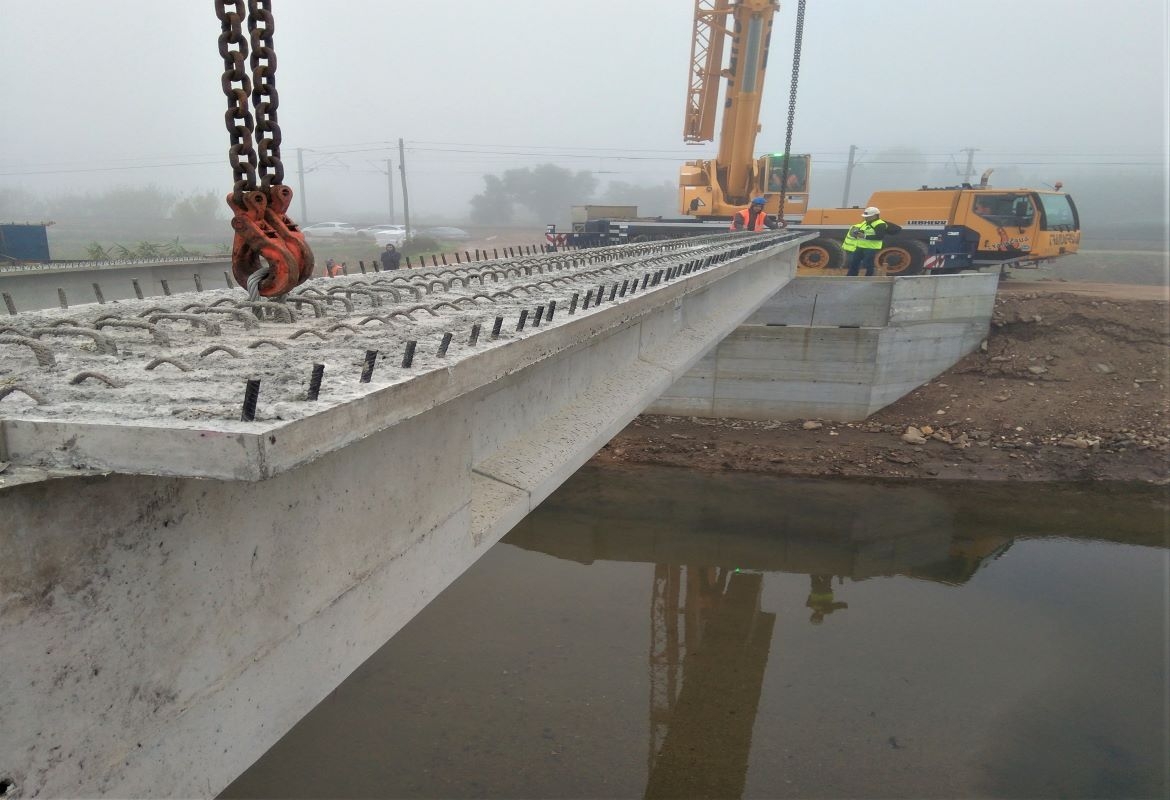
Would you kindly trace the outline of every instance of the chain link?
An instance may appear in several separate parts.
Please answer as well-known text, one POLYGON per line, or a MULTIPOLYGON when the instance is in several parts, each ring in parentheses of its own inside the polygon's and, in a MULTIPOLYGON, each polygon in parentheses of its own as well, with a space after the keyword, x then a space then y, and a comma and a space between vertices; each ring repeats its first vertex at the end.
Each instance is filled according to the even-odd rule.
POLYGON ((249 97, 252 91, 251 81, 245 67, 247 44, 242 28, 243 23, 242 0, 215 0, 216 13, 221 22, 221 33, 219 37, 219 50, 224 62, 224 70, 221 81, 227 104, 225 123, 230 138, 229 159, 233 172, 233 192, 238 201, 244 193, 256 189, 256 169, 257 157, 253 145, 254 120, 249 107, 249 97))
MULTIPOLYGON (((801 56, 806 0, 798 0, 793 61, 784 154, 782 165, 781 180, 781 187, 787 187, 792 139, 795 115, 798 80, 801 56)), ((783 188, 781 192, 777 219, 780 224, 784 225, 784 211, 787 194, 787 189, 783 188)))
POLYGON ((281 134, 277 116, 279 97, 275 84, 277 61, 273 45, 274 19, 271 10, 271 0, 248 0, 248 26, 251 48, 250 66, 252 74, 253 84, 251 95, 255 116, 255 137, 258 154, 258 175, 263 189, 283 184, 284 170, 280 157, 281 134))

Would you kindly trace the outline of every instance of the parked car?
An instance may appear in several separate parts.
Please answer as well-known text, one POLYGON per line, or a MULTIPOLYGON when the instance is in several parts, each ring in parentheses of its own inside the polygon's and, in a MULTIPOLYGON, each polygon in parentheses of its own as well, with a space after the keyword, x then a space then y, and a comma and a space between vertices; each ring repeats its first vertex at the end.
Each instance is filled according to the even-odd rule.
POLYGON ((375 236, 378 232, 385 231, 398 231, 405 237, 405 226, 400 224, 377 224, 358 229, 358 233, 370 236, 375 236))
POLYGON ((466 231, 456 227, 440 226, 423 230, 420 234, 436 239, 444 241, 465 241, 470 239, 471 235, 466 231))
POLYGON ((406 238, 406 231, 404 226, 388 226, 387 228, 373 232, 374 240, 378 246, 383 247, 387 244, 393 244, 400 247, 404 242, 406 238))
POLYGON ((342 222, 322 222, 311 225, 302 228, 302 233, 307 237, 321 238, 334 237, 354 237, 358 235, 357 229, 351 224, 342 222))

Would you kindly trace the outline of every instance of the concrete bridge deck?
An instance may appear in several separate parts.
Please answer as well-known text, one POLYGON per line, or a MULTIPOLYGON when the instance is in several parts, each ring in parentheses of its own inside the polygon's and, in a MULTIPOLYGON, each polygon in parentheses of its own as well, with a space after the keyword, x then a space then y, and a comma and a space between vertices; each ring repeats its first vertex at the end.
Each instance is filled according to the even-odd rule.
POLYGON ((792 278, 799 239, 781 234, 747 235, 535 257, 530 263, 483 265, 377 284, 357 278, 320 284, 258 320, 233 292, 33 313, 5 318, 0 336, 0 440, 9 471, 0 474, 0 754, 0 775, 12 796, 211 796, 228 783, 622 427, 792 278), (261 378, 256 422, 239 421, 244 381, 261 378), (314 362, 326 365, 320 400, 308 401, 305 388, 314 362), (412 366, 402 365, 408 342, 415 342, 412 366), (361 379, 376 350, 369 382, 361 379))

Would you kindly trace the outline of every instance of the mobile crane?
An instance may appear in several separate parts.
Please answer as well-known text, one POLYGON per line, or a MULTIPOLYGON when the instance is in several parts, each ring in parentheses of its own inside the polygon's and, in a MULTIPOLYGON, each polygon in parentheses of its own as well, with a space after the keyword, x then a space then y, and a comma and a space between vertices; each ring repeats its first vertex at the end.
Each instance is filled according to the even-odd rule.
MULTIPOLYGON (((686 162, 679 171, 679 211, 689 218, 675 219, 601 216, 574 221, 574 234, 564 238, 549 227, 550 242, 590 245, 704 234, 724 225, 756 195, 766 197, 766 211, 791 230, 817 234, 801 246, 797 263, 803 273, 840 269, 845 265, 841 244, 848 229, 860 219, 859 208, 808 208, 812 160, 808 154, 790 154, 795 91, 790 102, 786 152, 755 157, 754 153, 774 15, 780 6, 778 0, 694 0, 694 19, 687 99, 684 118, 684 141, 691 144, 714 141, 720 79, 727 78, 717 157, 686 162), (731 54, 724 68, 724 53, 729 43, 731 54)), ((979 184, 876 192, 865 205, 880 207, 884 219, 902 226, 902 233, 888 241, 877 257, 877 268, 887 276, 953 272, 990 265, 1031 266, 1077 251, 1080 239, 1079 217, 1071 196, 1061 192, 1059 182, 1053 191, 993 188, 988 184, 989 170, 979 184)), ((793 82, 795 88, 801 41, 803 0, 798 13, 793 82)))

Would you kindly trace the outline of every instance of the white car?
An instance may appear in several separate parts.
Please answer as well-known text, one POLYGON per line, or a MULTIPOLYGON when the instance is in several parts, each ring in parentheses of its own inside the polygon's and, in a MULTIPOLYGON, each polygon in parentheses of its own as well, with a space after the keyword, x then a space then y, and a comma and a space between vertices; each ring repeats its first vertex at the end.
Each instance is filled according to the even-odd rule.
POLYGON ((323 222, 307 226, 302 228, 302 233, 307 237, 321 238, 338 237, 355 237, 359 234, 357 230, 352 224, 341 222, 323 222))
POLYGON ((406 230, 404 226, 384 226, 382 230, 375 231, 373 234, 375 241, 378 246, 383 247, 387 244, 393 244, 397 247, 403 244, 406 238, 406 230))
POLYGON ((401 231, 404 235, 406 226, 398 224, 377 224, 358 229, 358 233, 370 236, 375 236, 378 232, 385 231, 401 231))

